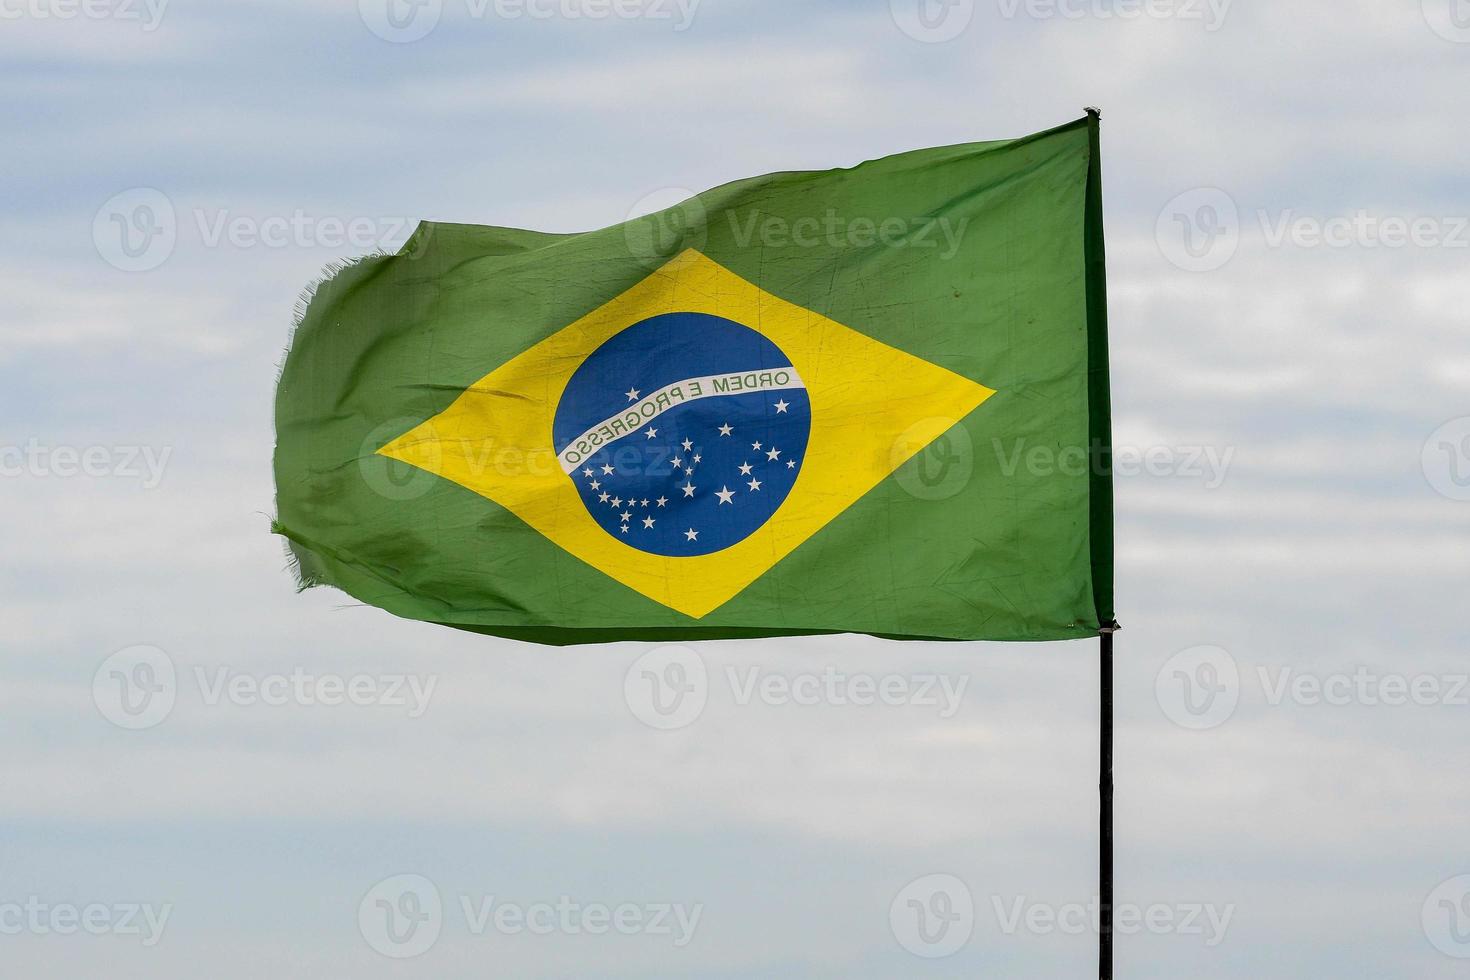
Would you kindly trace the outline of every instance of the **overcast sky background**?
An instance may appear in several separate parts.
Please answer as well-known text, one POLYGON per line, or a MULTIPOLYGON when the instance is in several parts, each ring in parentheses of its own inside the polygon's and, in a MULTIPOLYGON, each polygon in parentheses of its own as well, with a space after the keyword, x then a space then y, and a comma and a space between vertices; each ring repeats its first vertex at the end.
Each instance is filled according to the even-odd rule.
POLYGON ((333 260, 399 244, 419 217, 572 231, 614 224, 673 194, 773 170, 837 167, 913 147, 1024 135, 1102 108, 1117 445, 1155 460, 1151 470, 1118 476, 1118 901, 1173 910, 1176 926, 1117 938, 1119 977, 1463 977, 1470 950, 1469 739, 1464 602, 1470 567, 1470 202, 1465 179, 1470 12, 1460 0, 1159 0, 1142 16, 1122 2, 933 4, 925 28, 914 3, 761 0, 643 3, 644 17, 589 19, 430 0, 395 35, 380 0, 240 3, 0 0, 0 438, 5 527, 0 563, 0 973, 13 978, 345 977, 1058 978, 1091 975, 1095 936, 1006 923, 1017 902, 1059 912, 1095 893, 1096 644, 896 644, 851 637, 699 645, 709 678, 708 707, 687 727, 655 732, 629 707, 623 680, 648 645, 547 650, 401 621, 326 589, 297 595, 270 522, 273 382, 300 289, 333 260), (565 896, 580 904, 701 907, 691 942, 664 935, 477 934, 459 899, 528 905, 565 896), (739 704, 727 671, 789 677, 828 669, 968 684, 951 718, 932 705, 739 704), (436 685, 421 717, 398 705, 208 703, 221 668, 229 675, 415 675, 436 685), (172 711, 133 731, 108 721, 108 657, 138 644, 161 649, 178 672, 172 711), (421 874, 443 899, 437 940, 410 960, 382 955, 371 924, 380 881, 421 874), (967 943, 945 958, 904 931, 905 886, 931 873, 954 876, 974 903, 967 943), (175 212, 173 246, 128 259, 110 215, 139 216, 137 188, 153 188, 175 212), (1272 692, 1279 682, 1359 674, 1342 705, 1272 692), (159 942, 116 928, 129 902, 170 909, 159 942), (1192 905, 1231 916, 1222 937, 1179 927, 1192 905), (103 935, 42 932, 91 904, 103 935), (276 246, 248 234, 301 212, 305 222, 276 246), (1430 693, 1427 704, 1379 704, 1396 679, 1430 693), (342 243, 326 219, 366 221, 374 241, 342 243), (1312 224, 1362 214, 1331 244, 1313 241, 1312 224), (93 451, 93 475, 70 473, 68 450, 93 451), (1417 218, 1417 241, 1384 244, 1417 218))

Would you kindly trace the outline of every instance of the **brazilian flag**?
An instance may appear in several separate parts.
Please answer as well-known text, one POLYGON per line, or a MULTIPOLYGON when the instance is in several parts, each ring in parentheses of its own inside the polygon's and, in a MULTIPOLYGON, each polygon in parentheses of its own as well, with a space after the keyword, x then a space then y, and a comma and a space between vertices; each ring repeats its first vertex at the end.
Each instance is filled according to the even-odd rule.
POLYGON ((894 638, 1044 640, 1093 636, 1112 619, 1112 509, 1104 267, 1097 115, 1030 137, 915 151, 826 172, 785 172, 731 183, 622 225, 577 235, 423 222, 398 254, 369 257, 334 272, 306 301, 276 390, 276 532, 285 537, 302 586, 330 585, 399 616, 534 642, 567 643, 859 632, 894 638))

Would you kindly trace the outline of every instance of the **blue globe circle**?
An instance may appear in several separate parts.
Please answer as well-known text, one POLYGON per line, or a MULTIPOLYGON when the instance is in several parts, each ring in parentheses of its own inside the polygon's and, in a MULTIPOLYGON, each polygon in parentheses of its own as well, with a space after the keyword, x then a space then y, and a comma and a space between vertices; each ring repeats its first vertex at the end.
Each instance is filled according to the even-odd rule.
POLYGON ((719 552, 749 537, 775 514, 799 478, 810 434, 811 402, 790 360, 767 336, 732 320, 703 313, 669 313, 649 318, 625 329, 603 343, 575 370, 556 408, 553 444, 587 511, 605 532, 632 548, 661 556, 688 557, 719 552))

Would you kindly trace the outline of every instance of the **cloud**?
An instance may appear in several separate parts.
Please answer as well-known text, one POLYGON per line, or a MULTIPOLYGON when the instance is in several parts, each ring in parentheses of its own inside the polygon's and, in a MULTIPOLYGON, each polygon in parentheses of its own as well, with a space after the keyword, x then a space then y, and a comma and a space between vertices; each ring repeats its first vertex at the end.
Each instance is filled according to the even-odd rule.
MULTIPOLYGON (((1161 975, 1450 974, 1419 933, 1422 896, 1452 872, 1467 800, 1457 755, 1464 709, 1268 705, 1256 669, 1338 672, 1366 664, 1412 676, 1462 673, 1463 507, 1432 493, 1419 466, 1423 439, 1466 409, 1464 249, 1272 246, 1258 216, 1451 216, 1463 208, 1462 50, 1429 31, 1416 4, 1233 5, 1219 32, 1180 21, 1008 20, 983 4, 969 32, 944 46, 905 38, 883 8, 710 3, 687 34, 614 25, 464 23, 455 17, 418 45, 392 46, 369 35, 351 6, 173 8, 151 35, 119 23, 24 22, 6 27, 6 275, 0 283, 0 415, 10 423, 3 444, 172 447, 164 480, 5 477, 4 671, 1 775, 16 823, 67 830, 24 832, 0 888, 167 896, 148 872, 206 876, 176 941, 136 974, 190 976, 206 946, 221 974, 379 969, 351 929, 354 905, 374 880, 414 865, 490 887, 519 854, 548 890, 592 869, 620 896, 653 880, 711 903, 712 941, 682 962, 700 975, 899 976, 914 968, 888 941, 887 902, 914 875, 952 869, 978 891, 1088 897, 1093 860, 1097 660, 1093 645, 939 646, 836 637, 701 646, 717 688, 701 720, 676 733, 645 729, 623 702, 623 675, 643 646, 545 651, 398 620, 325 589, 297 595, 268 522, 271 382, 299 287, 347 249, 202 247, 191 215, 403 215, 569 229, 608 225, 655 187, 703 188, 766 170, 837 166, 909 147, 1024 134, 1103 106, 1117 445, 1234 452, 1218 486, 1178 471, 1118 475, 1120 886, 1143 898, 1239 901, 1238 929, 1220 956, 1136 936, 1129 954, 1161 975), (926 709, 735 704, 725 670, 931 672, 970 679, 962 711, 947 720, 926 709), (422 719, 383 708, 206 704, 196 680, 221 668, 250 677, 294 671, 435 674, 439 687, 422 719), (177 251, 156 271, 129 275, 105 265, 89 233, 101 202, 130 186, 160 186, 185 218, 177 251), (1242 704, 1228 724, 1202 733, 1174 727, 1155 700, 1155 677, 1171 654, 1202 642, 1224 645, 1242 665, 1242 704), (172 656, 186 687, 160 727, 129 733, 107 723, 91 699, 94 671, 112 651, 146 642, 172 656), (1228 191, 1242 218, 1236 256, 1214 273, 1176 269, 1153 237, 1164 204, 1196 186, 1228 191)), ((1091 942, 984 936, 952 963, 963 975, 1058 976, 1089 968, 1091 942)), ((663 966, 657 957, 577 946, 555 952, 566 974, 663 966)), ((446 939, 440 975, 479 975, 486 947, 446 939)), ((91 948, 50 943, 35 952, 97 973, 91 948)), ((529 970, 546 969, 545 947, 517 947, 529 970)))

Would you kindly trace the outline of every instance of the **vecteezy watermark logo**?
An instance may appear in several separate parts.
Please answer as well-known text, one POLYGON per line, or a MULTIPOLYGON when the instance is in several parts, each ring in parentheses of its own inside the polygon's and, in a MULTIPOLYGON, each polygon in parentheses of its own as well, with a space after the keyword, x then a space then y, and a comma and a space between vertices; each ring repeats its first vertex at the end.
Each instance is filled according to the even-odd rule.
POLYGON ((701 0, 466 0, 467 11, 472 18, 481 19, 493 15, 496 19, 513 21, 524 19, 539 21, 558 19, 571 21, 638 20, 673 22, 676 34, 688 30, 692 24, 701 0))
MULTIPOLYGON (((464 13, 470 20, 535 21, 561 20, 572 21, 637 20, 673 22, 675 33, 682 33, 691 27, 701 0, 464 0, 464 13)), ((359 15, 372 34, 392 43, 408 43, 422 39, 435 29, 443 13, 444 0, 359 0, 359 15)))
POLYGON ((123 729, 138 730, 154 727, 167 719, 175 704, 178 686, 175 667, 170 657, 159 648, 146 645, 136 645, 117 651, 105 659, 94 674, 92 689, 94 703, 104 718, 123 729))
POLYGON ((437 942, 443 926, 443 906, 440 894, 434 883, 424 876, 415 874, 400 874, 380 881, 365 894, 358 906, 358 924, 361 935, 373 950, 384 956, 396 959, 413 958, 426 952, 437 942))
POLYGON ((228 704, 239 707, 265 706, 336 707, 343 706, 403 709, 409 719, 420 719, 428 709, 438 682, 438 675, 374 674, 361 673, 348 676, 334 673, 312 673, 299 666, 288 672, 253 674, 238 672, 227 666, 216 667, 212 672, 196 664, 193 674, 204 705, 212 707, 228 704))
POLYGON ((192 211, 200 243, 205 248, 213 249, 226 246, 239 249, 266 248, 272 249, 303 248, 349 249, 355 252, 375 249, 386 251, 406 238, 410 219, 403 217, 387 217, 315 215, 297 207, 289 214, 238 214, 222 208, 209 209, 197 208, 192 211))
POLYGON ((1280 667, 1273 671, 1265 666, 1257 666, 1256 671, 1267 706, 1278 707, 1287 702, 1304 707, 1326 706, 1339 707, 1351 705, 1397 707, 1409 706, 1430 707, 1439 706, 1470 707, 1470 674, 1424 674, 1380 673, 1360 664, 1351 673, 1339 672, 1325 674, 1297 673, 1292 667, 1280 667))
POLYGON ((290 706, 335 708, 344 706, 402 710, 411 720, 423 717, 437 688, 437 675, 312 673, 299 666, 288 672, 249 674, 224 665, 210 669, 198 664, 186 675, 194 678, 194 689, 181 684, 175 662, 159 648, 134 645, 109 656, 93 675, 93 700, 103 717, 120 727, 134 730, 154 727, 167 719, 177 702, 182 689, 198 695, 200 703, 212 709, 220 706, 281 708, 290 706))
POLYGON ((420 874, 399 874, 378 883, 361 900, 358 907, 359 931, 372 949, 385 956, 402 960, 426 953, 439 939, 447 918, 457 911, 467 932, 476 938, 492 934, 544 936, 608 935, 666 937, 674 948, 683 948, 692 941, 703 914, 703 904, 660 902, 585 902, 564 894, 552 901, 511 901, 498 894, 466 892, 451 896, 447 907, 434 883, 420 874))
MULTIPOLYGON (((742 667, 726 664, 723 673, 731 704, 743 708, 758 704, 779 709, 810 707, 857 710, 880 707, 932 710, 942 721, 955 717, 962 705, 971 677, 935 673, 877 674, 828 667, 787 673, 757 665, 742 667)), ((639 658, 624 677, 624 697, 636 718, 655 728, 666 730, 687 727, 703 713, 714 685, 701 658, 690 649, 676 646, 658 648, 639 658)))
MULTIPOLYGON (((1291 666, 1256 665, 1252 675, 1257 685, 1249 691, 1264 707, 1336 708, 1354 706, 1381 708, 1447 707, 1462 708, 1470 706, 1470 673, 1412 674, 1379 671, 1365 664, 1333 672, 1302 672, 1291 666)), ((1194 729, 1215 728, 1230 718, 1247 689, 1234 658, 1219 647, 1194 647, 1173 656, 1156 677, 1156 695, 1167 717, 1184 727, 1194 729)))
POLYGON ((1086 19, 1132 21, 1142 19, 1203 23, 1204 31, 1214 33, 1224 25, 1232 0, 999 0, 1000 11, 1005 19, 1012 20, 1021 14, 1035 20, 1059 19, 1073 21, 1086 19))
POLYGON ((1231 196, 1219 188, 1198 188, 1180 194, 1167 203, 1161 211, 1156 222, 1156 241, 1162 255, 1178 268, 1192 272, 1214 271, 1224 266, 1236 253, 1240 239, 1240 224, 1238 207, 1231 196))
POLYGON ((1441 495, 1451 500, 1464 501, 1470 500, 1470 415, 1449 421, 1434 432, 1424 443, 1420 459, 1423 472, 1430 486, 1441 495))
POLYGON ((409 43, 420 40, 434 30, 442 16, 443 0, 358 0, 359 15, 366 27, 376 36, 391 43, 409 43))
POLYGON ((1031 444, 1023 437, 1008 442, 997 437, 992 439, 992 446, 1001 474, 1009 479, 1020 472, 1036 477, 1068 476, 1081 478, 1090 472, 1098 476, 1175 478, 1201 481, 1205 489, 1215 489, 1222 485, 1235 456, 1235 448, 1199 445, 1153 446, 1106 445, 1096 440, 1089 446, 1061 446, 1045 443, 1031 444))
POLYGON ((1435 888, 1426 898, 1422 908, 1422 924, 1426 936, 1437 950, 1453 958, 1470 959, 1470 875, 1461 875, 1445 881, 1435 888))
POLYGON ((400 436, 425 424, 422 419, 399 417, 382 422, 368 433, 361 444, 357 459, 360 473, 367 486, 382 497, 395 501, 413 500, 423 496, 442 479, 435 474, 441 465, 443 443, 438 439, 431 421, 424 432, 425 438, 414 445, 423 465, 414 465, 377 451, 400 436))
POLYGON ((175 209, 169 198, 159 190, 151 188, 134 188, 115 195, 103 204, 94 216, 92 231, 94 244, 100 256, 111 265, 125 272, 141 272, 155 269, 168 259, 174 250, 177 234, 175 209))
POLYGON ((661 730, 681 729, 697 720, 706 707, 709 687, 707 670, 701 657, 690 648, 681 646, 665 646, 653 649, 636 660, 626 673, 624 681, 624 697, 629 708, 636 718, 651 727, 661 730))
MULTIPOLYGON (((1255 209, 1253 231, 1258 232, 1262 244, 1269 249, 1297 248, 1304 249, 1470 249, 1470 215, 1386 214, 1359 208, 1349 213, 1323 216, 1299 213, 1295 208, 1272 210, 1255 209)), ((1181 194, 1164 207, 1156 225, 1156 240, 1163 255, 1173 264, 1188 271, 1205 272, 1220 268, 1236 254, 1244 229, 1237 204, 1227 193, 1215 188, 1200 188, 1181 194)))
MULTIPOLYGON (((1218 906, 1212 903, 1154 903, 1144 906, 1132 903, 1117 903, 1113 909, 1112 931, 1126 936, 1142 933, 1202 937, 1206 947, 1213 948, 1223 942, 1236 909, 1235 905, 1218 906)), ((991 897, 992 907, 1001 932, 1009 936, 1024 932, 1034 935, 1080 935, 1101 933, 1101 902, 1095 898, 1086 903, 1076 902, 1057 904, 1028 901, 1024 895, 1007 899, 996 895, 991 897)))
POLYGON ((204 249, 257 249, 320 248, 360 253, 373 250, 391 251, 409 237, 410 218, 387 216, 313 214, 300 207, 288 213, 247 214, 224 208, 193 208, 186 214, 194 219, 181 221, 170 198, 153 188, 137 188, 115 195, 98 210, 93 223, 93 240, 101 257, 116 268, 130 272, 152 271, 172 255, 182 233, 196 236, 191 240, 204 249))
POLYGON ((623 226, 625 241, 630 254, 644 267, 651 268, 662 264, 674 255, 686 249, 702 249, 708 240, 708 216, 702 201, 695 193, 684 188, 671 187, 657 190, 643 196, 628 210, 623 226))
MULTIPOLYGON (((492 473, 502 477, 560 477, 564 475, 556 451, 543 444, 530 448, 488 434, 477 438, 461 438, 439 441, 434 424, 400 416, 374 427, 362 442, 356 461, 364 481, 374 492, 390 500, 416 499, 444 481, 436 474, 444 471, 444 456, 452 457, 453 469, 477 477, 492 473), (414 429, 416 433, 410 442, 400 444, 396 438, 414 429)), ((611 453, 611 463, 620 474, 670 476, 674 471, 670 463, 673 455, 645 454, 623 445, 611 453)))
POLYGON ((940 43, 952 40, 964 32, 973 20, 975 9, 975 0, 890 0, 890 12, 895 24, 907 36, 925 43, 940 43))
POLYGON ((775 707, 787 706, 869 707, 873 706, 935 708, 940 719, 947 720, 958 712, 970 680, 970 675, 953 676, 931 673, 874 675, 869 673, 841 671, 830 666, 819 672, 807 671, 789 675, 752 666, 744 670, 728 665, 724 671, 736 704, 746 706, 756 702, 775 707))
POLYGON ((1470 43, 1470 0, 1422 0, 1422 9, 1424 17, 1431 30, 1440 37, 1456 43, 1470 43))
POLYGON ((71 935, 82 932, 95 936, 108 935, 139 938, 141 946, 152 948, 160 941, 174 907, 172 903, 157 905, 145 903, 110 903, 94 902, 83 905, 45 902, 39 896, 31 895, 24 902, 0 900, 0 935, 11 936, 27 933, 34 935, 71 935))
POLYGON ((1300 214, 1290 208, 1276 213, 1263 209, 1256 210, 1256 216, 1266 247, 1276 249, 1291 246, 1296 248, 1429 249, 1470 249, 1470 217, 1462 215, 1420 215, 1376 214, 1365 209, 1358 209, 1349 214, 1324 217, 1300 214))
POLYGON ((162 20, 169 0, 0 0, 0 22, 24 19, 69 21, 79 18, 92 21, 107 20, 139 23, 143 32, 151 32, 157 29, 162 20))
POLYGON ((703 912, 702 902, 690 906, 683 903, 621 903, 614 905, 602 902, 582 902, 563 894, 555 901, 511 902, 494 895, 465 895, 459 896, 459 903, 469 931, 473 936, 484 936, 492 930, 503 935, 604 935, 612 931, 622 936, 644 935, 669 938, 674 948, 684 948, 692 941, 703 912))
POLYGON ((143 489, 150 490, 160 485, 173 447, 127 445, 105 446, 45 445, 33 436, 23 445, 0 445, 0 478, 30 477, 39 479, 84 477, 97 479, 110 478, 139 480, 143 489))
POLYGON ((752 209, 747 212, 728 210, 726 216, 734 242, 743 249, 757 244, 766 249, 804 248, 865 249, 877 247, 935 252, 938 259, 948 261, 958 254, 971 220, 968 216, 955 221, 947 216, 880 217, 844 215, 830 207, 822 216, 808 215, 792 218, 752 209))
POLYGON ((1436 949, 1447 956, 1458 959, 1470 959, 1470 875, 1460 875, 1444 881, 1427 896, 1422 906, 1421 923, 1426 937, 1436 949))
POLYGON ((1194 730, 1204 730, 1220 726, 1233 715, 1240 697, 1240 677, 1237 663, 1228 651, 1216 646, 1196 646, 1177 652, 1166 661, 1156 676, 1156 700, 1167 717, 1182 727, 1194 730))
POLYGON ((967 944, 973 932, 975 917, 973 897, 967 885, 957 877, 947 874, 930 874, 914 880, 899 891, 890 904, 889 921, 893 936, 906 951, 923 958, 936 959, 953 955, 967 944))
POLYGON ((891 448, 891 463, 895 468, 895 480, 903 490, 916 499, 930 501, 949 499, 962 491, 971 479, 974 467, 974 445, 967 428, 950 418, 930 418, 915 424, 898 437, 891 448), (937 438, 932 435, 936 431, 941 433, 937 438))

